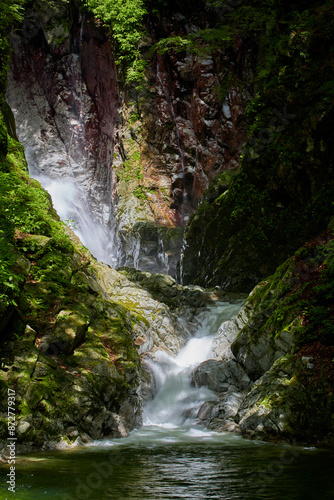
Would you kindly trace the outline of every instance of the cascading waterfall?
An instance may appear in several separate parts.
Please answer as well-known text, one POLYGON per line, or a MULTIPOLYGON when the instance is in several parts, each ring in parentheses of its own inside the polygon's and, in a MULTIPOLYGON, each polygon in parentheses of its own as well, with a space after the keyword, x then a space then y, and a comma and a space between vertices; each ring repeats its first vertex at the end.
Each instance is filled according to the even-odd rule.
MULTIPOLYGON (((30 175, 40 182, 52 197, 53 205, 63 221, 67 222, 84 244, 96 258, 115 267, 117 263, 117 246, 115 245, 116 223, 113 217, 112 196, 113 185, 107 156, 102 161, 106 163, 101 164, 96 151, 98 146, 90 140, 87 130, 96 137, 94 109, 96 104, 83 77, 82 47, 84 43, 84 17, 82 17, 77 40, 73 38, 71 53, 64 55, 61 70, 50 62, 45 65, 46 74, 52 75, 53 89, 46 86, 41 76, 35 73, 33 63, 29 78, 24 79, 17 76, 18 72, 10 74, 7 92, 7 101, 14 114, 17 127, 17 135, 24 147, 30 175)), ((15 50, 19 53, 22 47, 18 46, 15 50)), ((34 58, 28 50, 28 56, 34 58)), ((23 50, 28 46, 23 43, 23 50)))
POLYGON ((160 264, 162 268, 160 272, 167 274, 169 274, 170 267, 169 262, 169 260, 167 252, 165 252, 163 238, 160 237, 158 241, 158 253, 157 258, 158 256, 158 261, 160 264))
POLYGON ((241 307, 242 301, 238 301, 234 304, 222 302, 210 307, 203 318, 201 324, 194 337, 190 339, 181 351, 174 358, 163 351, 156 352, 154 361, 148 361, 153 380, 153 387, 156 393, 154 398, 144 407, 144 425, 149 426, 172 427, 184 426, 189 427, 195 425, 198 411, 201 405, 206 401, 213 400, 217 398, 213 392, 204 387, 196 388, 191 385, 191 373, 198 365, 212 356, 212 341, 221 324, 236 315, 241 307))
POLYGON ((45 176, 41 176, 30 170, 32 177, 39 181, 44 188, 52 197, 53 205, 61 219, 71 228, 81 241, 91 252, 98 260, 108 263, 112 266, 116 266, 116 257, 113 256, 113 242, 105 228, 101 224, 97 224, 93 219, 87 209, 87 201, 78 187, 73 178, 66 178, 61 180, 51 179, 45 176))

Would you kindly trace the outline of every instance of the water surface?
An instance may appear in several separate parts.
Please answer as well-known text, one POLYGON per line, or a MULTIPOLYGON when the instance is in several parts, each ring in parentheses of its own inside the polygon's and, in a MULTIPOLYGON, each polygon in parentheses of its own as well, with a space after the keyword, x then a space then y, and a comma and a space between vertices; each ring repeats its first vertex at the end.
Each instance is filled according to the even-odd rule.
MULTIPOLYGON (((261 500, 334 499, 334 451, 297 446, 277 445, 247 440, 232 434, 217 434, 198 427, 187 428, 144 427, 125 438, 98 442, 92 446, 65 451, 40 453, 21 457, 17 464, 16 475, 17 492, 15 497, 21 500, 54 499, 64 500, 95 499, 142 499, 232 499, 261 500)), ((6 495, 5 481, 6 467, 2 467, 0 499, 15 498, 11 493, 6 495)))
POLYGON ((1 483, 0 499, 41 500, 129 499, 134 500, 162 499, 279 500, 325 500, 334 499, 334 451, 299 446, 277 445, 247 440, 230 433, 216 433, 205 429, 199 425, 196 417, 198 409, 203 401, 217 397, 207 389, 191 387, 190 378, 192 369, 210 356, 213 337, 221 323, 229 319, 238 312, 242 302, 231 303, 216 303, 204 316, 197 333, 176 356, 170 356, 163 352, 158 353, 152 366, 157 394, 144 410, 144 425, 141 429, 134 431, 126 438, 99 441, 89 446, 64 451, 39 453, 20 457, 16 466, 16 496, 7 492, 6 484, 8 468, 4 465, 0 472, 1 483))

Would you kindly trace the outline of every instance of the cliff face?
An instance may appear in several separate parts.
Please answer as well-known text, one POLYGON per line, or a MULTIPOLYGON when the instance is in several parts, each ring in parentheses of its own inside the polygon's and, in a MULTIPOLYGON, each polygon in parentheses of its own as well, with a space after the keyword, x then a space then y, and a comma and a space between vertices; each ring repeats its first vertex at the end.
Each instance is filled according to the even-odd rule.
POLYGON ((12 35, 13 56, 7 98, 15 116, 18 136, 25 147, 26 155, 31 173, 39 178, 44 185, 49 188, 57 203, 59 196, 64 206, 60 205, 61 216, 65 219, 74 219, 84 237, 84 242, 88 244, 95 239, 101 237, 104 248, 99 250, 94 244, 92 249, 100 259, 114 263, 116 254, 113 231, 115 225, 113 212, 114 184, 111 167, 113 159, 114 137, 119 118, 118 110, 119 102, 115 73, 115 65, 107 39, 91 20, 84 19, 75 8, 60 4, 57 9, 47 8, 40 11, 28 11, 20 33, 12 35))
MULTIPOLYGON (((125 252, 121 263, 149 270, 159 270, 175 274, 182 243, 182 230, 195 210, 209 182, 221 172, 238 168, 242 149, 245 139, 245 119, 243 111, 250 94, 251 85, 239 86, 241 74, 245 80, 251 77, 252 52, 237 37, 234 46, 227 51, 217 47, 213 49, 204 41, 198 54, 176 48, 149 56, 145 82, 135 91, 122 93, 123 100, 122 113, 123 119, 119 134, 119 157, 114 158, 118 180, 119 205, 121 209, 119 230, 125 252), (154 253, 156 247, 163 259, 157 264, 145 258, 145 245, 154 253), (129 212, 131 206, 138 206, 138 215, 129 212), (129 180, 132 184, 132 197, 127 189, 129 180), (139 253, 139 263, 130 257, 139 253), (129 175, 128 167, 138 174, 129 175), (132 235, 132 243, 128 245, 129 237, 128 232, 132 235), (143 215, 144 209, 150 215, 143 215)), ((166 8, 158 17, 150 15, 148 28, 149 36, 143 43, 144 51, 148 52, 153 44, 166 37, 191 36, 210 25, 208 12, 203 17, 203 3, 197 2, 187 14, 166 8)))
MULTIPOLYGON (((182 243, 182 231, 208 184, 219 172, 237 168, 245 137, 243 108, 250 93, 238 84, 238 77, 251 74, 249 52, 238 38, 230 51, 202 49, 203 55, 190 55, 186 52, 172 51, 168 54, 151 56, 144 89, 126 89, 117 78, 114 59, 104 31, 90 15, 80 13, 74 3, 68 5, 60 3, 56 9, 46 8, 27 12, 22 31, 12 36, 13 54, 7 98, 16 118, 18 136, 25 147, 29 168, 54 195, 54 202, 59 195, 58 184, 68 182, 65 219, 74 219, 82 238, 97 257, 114 265, 131 265, 144 270, 175 273, 182 243), (91 240, 102 237, 104 250, 99 250, 91 240), (71 197, 80 200, 74 203, 71 197)), ((146 42, 147 47, 172 33, 191 34, 209 25, 197 6, 189 19, 180 13, 163 12, 161 19, 151 18, 150 37, 146 42)))
POLYGON ((253 35, 257 43, 252 48, 259 54, 256 69, 256 93, 247 106, 249 137, 243 153, 242 166, 233 180, 222 177, 205 195, 202 204, 190 222, 186 232, 187 243, 183 263, 184 282, 193 281, 208 285, 219 285, 231 289, 249 290, 261 279, 268 275, 301 245, 325 229, 332 213, 334 175, 332 143, 333 115, 332 53, 327 50, 333 39, 333 7, 327 4, 312 7, 301 2, 294 2, 293 6, 279 3, 267 11, 265 5, 255 7, 251 1, 231 13, 238 30, 252 19, 253 35))
MULTIPOLYGON (((215 357, 193 374, 194 384, 212 386, 219 396, 218 404, 206 403, 198 417, 217 430, 237 430, 248 436, 272 439, 332 440, 333 388, 332 358, 333 290, 333 228, 328 223, 333 213, 333 80, 332 75, 333 7, 327 3, 313 7, 300 2, 279 2, 268 12, 265 5, 244 0, 243 4, 229 10, 231 17, 225 22, 234 28, 226 46, 204 40, 183 50, 172 40, 189 35, 188 41, 216 24, 204 3, 170 5, 148 15, 148 32, 141 42, 148 64, 143 84, 138 88, 125 84, 121 68, 116 67, 111 46, 100 21, 79 10, 75 1, 27 11, 23 26, 11 36, 13 50, 7 97, 15 115, 17 131, 32 171, 50 191, 63 219, 73 219, 85 244, 89 244, 95 256, 116 266, 133 266, 144 271, 162 271, 175 274, 186 224, 186 243, 179 269, 183 282, 222 286, 228 290, 249 291, 262 279, 234 324, 225 325, 216 341, 215 357), (167 50, 151 54, 152 44, 167 38, 171 44, 167 50), (245 105, 248 117, 248 140, 245 148, 245 105), (327 428, 316 430, 323 415, 327 428), (256 76, 255 90, 249 80, 256 76), (224 356, 232 341, 228 359, 224 356)), ((15 385, 20 406, 19 439, 36 447, 85 442, 92 438, 124 435, 141 422, 140 371, 139 356, 160 348, 176 353, 186 340, 186 333, 176 316, 187 306, 189 319, 213 297, 198 287, 177 285, 171 277, 124 269, 118 272, 98 263, 60 223, 45 192, 27 175, 23 152, 17 141, 9 109, 1 102, 0 129, 0 234, 1 268, 0 342, 3 353, 1 371, 2 390, 15 385), (57 392, 65 386, 65 399, 58 405, 57 392)))

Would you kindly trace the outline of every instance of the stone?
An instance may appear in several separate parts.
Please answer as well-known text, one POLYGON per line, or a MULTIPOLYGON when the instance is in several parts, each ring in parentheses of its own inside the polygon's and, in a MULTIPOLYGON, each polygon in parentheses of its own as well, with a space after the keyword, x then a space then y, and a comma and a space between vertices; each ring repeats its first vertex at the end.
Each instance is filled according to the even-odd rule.
POLYGON ((31 426, 32 425, 28 422, 23 420, 20 420, 18 423, 17 427, 16 425, 16 433, 17 437, 22 438, 23 438, 28 431, 31 426))
POLYGON ((220 432, 226 431, 233 432, 240 432, 239 426, 235 420, 242 402, 245 396, 244 392, 233 391, 235 392, 230 392, 220 397, 218 402, 216 401, 205 402, 200 408, 198 413, 198 417, 207 428, 220 432))
POLYGON ((234 341, 240 330, 237 324, 234 320, 230 320, 223 323, 219 329, 213 341, 212 351, 215 358, 220 359, 225 359, 227 360, 233 357, 233 355, 230 349, 230 344, 234 341))
POLYGON ((45 352, 50 355, 54 354, 57 355, 60 351, 68 354, 72 352, 83 342, 85 334, 89 324, 89 317, 88 319, 73 311, 67 310, 61 310, 58 315, 51 335, 47 337, 48 345, 45 352))
POLYGON ((236 387, 242 390, 246 389, 250 385, 250 380, 249 378, 241 366, 233 359, 228 361, 208 360, 200 364, 192 373, 192 384, 198 387, 204 386, 218 394, 229 391, 231 386, 236 387))

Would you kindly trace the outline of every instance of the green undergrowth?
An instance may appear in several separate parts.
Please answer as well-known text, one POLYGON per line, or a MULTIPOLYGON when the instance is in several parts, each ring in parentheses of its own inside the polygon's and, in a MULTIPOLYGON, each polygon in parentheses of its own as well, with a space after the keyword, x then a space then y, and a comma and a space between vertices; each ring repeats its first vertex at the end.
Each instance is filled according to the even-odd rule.
POLYGON ((125 182, 130 182, 133 180, 142 181, 143 177, 141 164, 140 153, 132 144, 129 145, 130 151, 128 155, 126 160, 122 163, 121 167, 118 172, 118 178, 125 182))
POLYGON ((18 249, 33 256, 34 245, 32 241, 21 247, 20 235, 43 235, 51 240, 49 247, 72 253, 72 246, 70 240, 64 229, 63 225, 51 206, 49 196, 41 187, 38 182, 32 179, 28 174, 22 146, 8 135, 7 155, 0 160, 0 197, 1 201, 0 208, 0 288, 2 306, 15 305, 15 297, 19 291, 18 284, 19 276, 14 272, 18 249))
POLYGON ((229 289, 249 290, 259 281, 270 274, 305 242, 324 230, 333 214, 334 193, 334 158, 331 145, 332 141, 330 130, 334 127, 334 105, 333 82, 334 53, 332 49, 334 37, 334 11, 332 2, 258 2, 246 0, 226 16, 225 20, 257 56, 257 65, 253 82, 255 91, 247 106, 248 138, 241 160, 240 170, 230 183, 228 191, 222 193, 218 191, 215 199, 208 197, 199 207, 188 227, 186 237, 189 245, 185 252, 184 267, 184 283, 194 282, 204 285, 221 285, 229 289))
POLYGON ((142 0, 129 0, 125 2, 118 0, 111 1, 109 0, 98 1, 94 0, 85 0, 85 3, 98 19, 101 19, 103 23, 112 34, 113 39, 116 45, 117 63, 122 66, 125 72, 127 82, 139 81, 143 78, 147 62, 143 58, 140 49, 140 43, 145 35, 144 20, 148 13, 146 3, 142 0))

